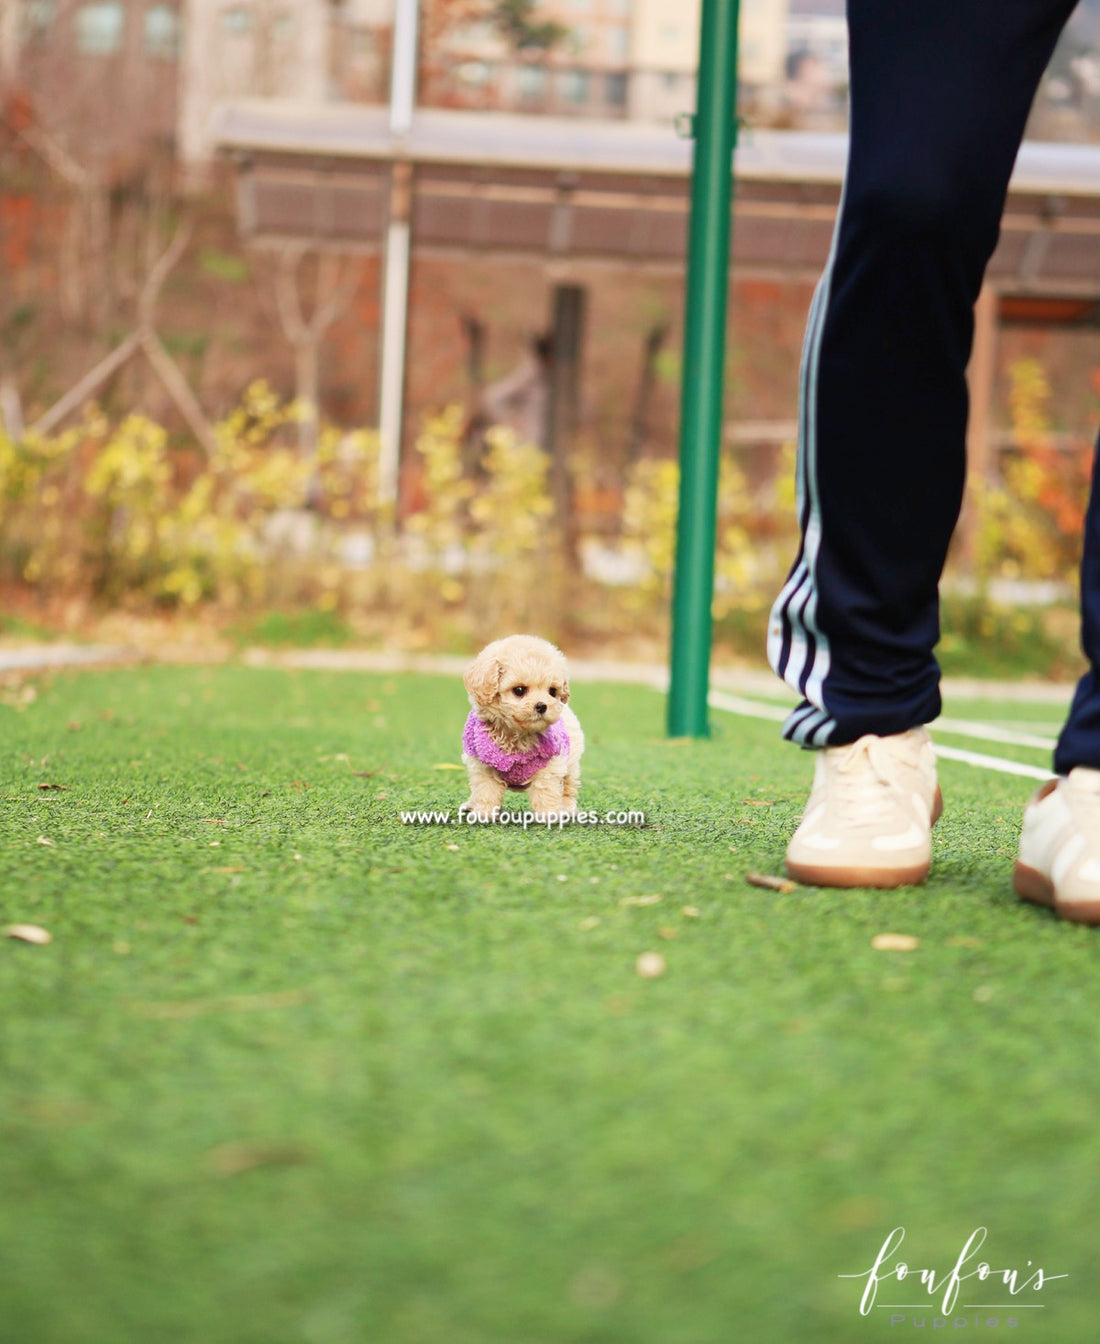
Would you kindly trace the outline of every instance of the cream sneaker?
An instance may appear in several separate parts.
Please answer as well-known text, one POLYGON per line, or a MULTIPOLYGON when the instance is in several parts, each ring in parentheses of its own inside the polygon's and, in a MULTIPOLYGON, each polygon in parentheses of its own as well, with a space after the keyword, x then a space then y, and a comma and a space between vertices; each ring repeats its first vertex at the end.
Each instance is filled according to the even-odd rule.
POLYGON ((1078 766, 1067 775, 1044 784, 1025 808, 1018 860, 1014 872, 1014 891, 1026 899, 1052 907, 1062 918, 1091 925, 1100 924, 1100 770, 1078 766))
POLYGON ((942 812, 942 797, 937 782, 934 748, 924 728, 917 728, 892 736, 867 735, 848 745, 818 751, 813 786, 802 822, 790 842, 785 860, 789 874, 799 882, 816 886, 885 888, 922 882, 928 874, 931 860, 931 828, 942 812))

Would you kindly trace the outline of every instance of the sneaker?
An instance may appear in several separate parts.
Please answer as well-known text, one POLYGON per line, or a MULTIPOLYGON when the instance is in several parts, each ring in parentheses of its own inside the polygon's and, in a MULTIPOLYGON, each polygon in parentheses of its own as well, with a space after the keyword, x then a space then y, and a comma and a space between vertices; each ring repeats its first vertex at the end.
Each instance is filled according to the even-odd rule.
POLYGON ((1091 925, 1100 924, 1100 770, 1078 766, 1067 775, 1044 784, 1025 808, 1018 860, 1014 872, 1014 890, 1023 898, 1052 907, 1062 918, 1091 925))
POLYGON ((920 727, 892 736, 867 735, 848 745, 818 751, 813 785, 804 817, 787 850, 787 871, 799 882, 818 886, 887 888, 924 881, 931 864, 931 828, 942 812, 942 797, 937 782, 934 748, 926 731, 920 727))

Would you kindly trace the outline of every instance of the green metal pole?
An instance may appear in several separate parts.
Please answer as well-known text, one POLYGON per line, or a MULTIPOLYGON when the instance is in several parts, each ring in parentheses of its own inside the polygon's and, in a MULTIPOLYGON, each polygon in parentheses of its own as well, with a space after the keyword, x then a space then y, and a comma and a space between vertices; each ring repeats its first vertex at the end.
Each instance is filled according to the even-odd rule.
POLYGON ((682 379, 679 512, 673 598, 668 729, 670 736, 708 736, 707 714, 718 477, 723 405, 723 384, 731 218, 733 153, 736 142, 738 0, 703 0, 692 187, 682 379))

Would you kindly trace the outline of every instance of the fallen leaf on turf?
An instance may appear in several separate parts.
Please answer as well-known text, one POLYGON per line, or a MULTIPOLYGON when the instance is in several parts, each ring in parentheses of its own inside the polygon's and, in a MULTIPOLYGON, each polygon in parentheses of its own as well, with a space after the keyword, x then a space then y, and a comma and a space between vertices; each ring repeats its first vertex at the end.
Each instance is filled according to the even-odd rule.
POLYGON ((244 872, 247 869, 243 866, 224 866, 214 868, 213 871, 219 874, 235 874, 244 872))
POLYGON ((742 800, 742 805, 752 807, 772 807, 776 805, 775 800, 742 800))
POLYGON ((301 1164, 310 1161, 310 1153, 303 1145, 292 1142, 239 1141, 227 1143, 209 1151, 205 1156, 205 1165, 217 1175, 225 1177, 234 1176, 261 1166, 280 1166, 301 1164))
POLYGON ((55 842, 44 836, 39 836, 37 839, 37 844, 49 847, 55 847, 55 842))
POLYGON ((919 939, 911 935, 888 933, 882 933, 874 936, 871 940, 871 947, 876 950, 897 951, 911 951, 919 948, 919 939))
POLYGON ((667 966, 665 959, 659 952, 646 952, 639 955, 635 964, 636 973, 643 978, 656 978, 661 976, 665 973, 667 966))
POLYGON ((449 770, 460 771, 465 768, 462 765, 454 763, 438 763, 430 767, 434 770, 449 770))
POLYGON ((675 927, 666 926, 658 929, 658 936, 665 940, 673 940, 679 936, 679 932, 675 927))
POLYGON ((797 890, 797 884, 789 878, 751 872, 745 874, 745 881, 751 885, 785 894, 788 894, 797 890))
POLYGON ((52 934, 39 926, 28 924, 15 924, 4 927, 3 932, 4 936, 33 944, 42 945, 49 944, 52 940, 52 934))
POLYGON ((448 843, 444 845, 444 848, 450 851, 455 852, 459 851, 459 845, 454 843, 448 843))
POLYGON ((691 918, 699 918, 701 912, 697 907, 689 905, 681 907, 681 914, 686 917, 691 918))
POLYGON ((200 819, 202 824, 220 825, 224 825, 228 824, 225 819, 207 818, 200 819))
POLYGON ((69 786, 58 783, 41 783, 37 786, 40 791, 47 791, 51 790, 60 791, 68 791, 69 786))
POLYGON ((619 903, 622 906, 631 906, 642 907, 651 906, 661 902, 663 898, 661 894, 647 894, 649 895, 632 896, 622 897, 619 903))
POLYGON ((972 948, 973 949, 979 948, 983 945, 980 940, 974 937, 965 935, 953 936, 947 940, 947 945, 954 947, 972 948))

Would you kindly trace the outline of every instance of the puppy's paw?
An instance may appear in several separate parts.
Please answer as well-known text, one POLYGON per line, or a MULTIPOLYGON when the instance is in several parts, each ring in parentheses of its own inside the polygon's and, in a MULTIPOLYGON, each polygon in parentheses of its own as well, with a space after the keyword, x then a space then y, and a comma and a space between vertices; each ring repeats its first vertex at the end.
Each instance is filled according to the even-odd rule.
POLYGON ((563 802, 559 801, 547 806, 533 806, 532 811, 538 824, 553 824, 562 825, 573 821, 577 809, 575 803, 563 802))
POLYGON ((458 815, 461 822, 471 815, 475 817, 479 823, 488 823, 496 820, 499 810, 499 806, 495 804, 489 804, 476 798, 470 798, 460 806, 458 815))

